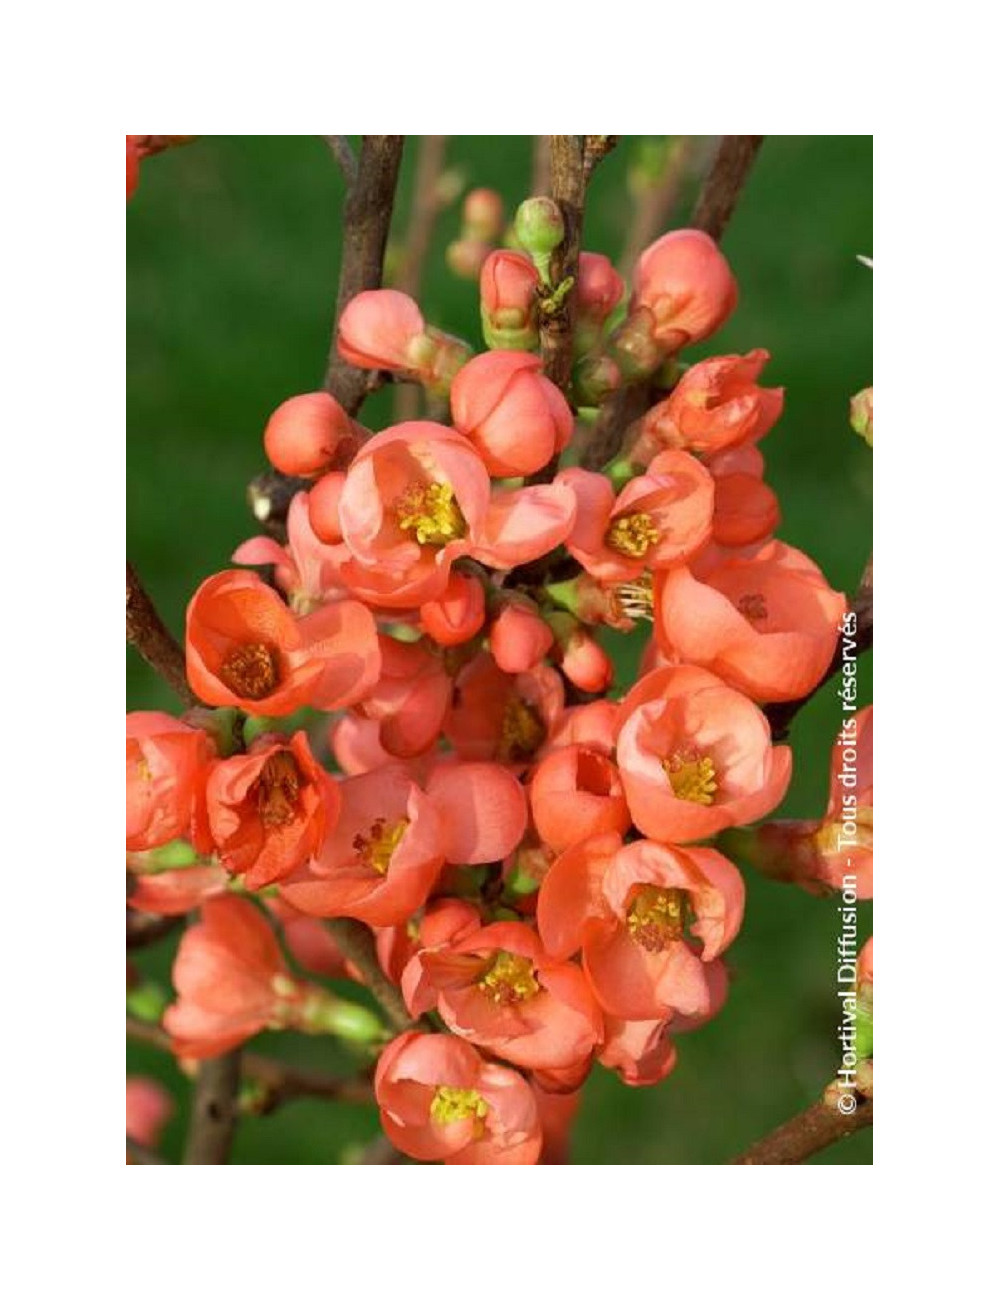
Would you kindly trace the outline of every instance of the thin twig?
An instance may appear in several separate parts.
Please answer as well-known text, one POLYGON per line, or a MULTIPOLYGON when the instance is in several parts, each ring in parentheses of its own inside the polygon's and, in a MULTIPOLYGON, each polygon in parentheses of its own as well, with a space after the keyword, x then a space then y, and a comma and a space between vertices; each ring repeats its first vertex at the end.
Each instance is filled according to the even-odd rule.
POLYGON ((127 640, 137 648, 144 659, 189 706, 198 702, 187 681, 184 654, 179 644, 164 624, 132 565, 127 560, 127 594, 126 598, 127 640))
POLYGON ((346 184, 350 186, 354 184, 358 173, 358 160, 348 136, 336 135, 325 135, 323 137, 335 159, 346 184))
POLYGON ((551 180, 551 168, 550 137, 544 135, 534 137, 532 164, 531 189, 531 196, 542 196, 550 194, 551 180))
POLYGON ((723 136, 714 162, 708 173, 695 207, 691 225, 704 231, 716 241, 720 239, 727 226, 763 140, 764 136, 723 136))
POLYGON ((227 1164, 231 1149, 238 1117, 238 1096, 241 1076, 240 1053, 237 1049, 216 1058, 199 1062, 195 1084, 191 1116, 183 1160, 183 1164, 227 1164))
POLYGON ((873 580, 872 557, 870 556, 850 607, 856 620, 853 636, 843 635, 839 639, 832 659, 822 678, 810 692, 796 700, 765 706, 764 711, 770 723, 773 741, 785 740, 796 715, 828 681, 839 673, 843 665, 845 648, 849 649, 851 659, 871 649, 873 644, 873 580))
MULTIPOLYGON (((584 136, 550 136, 550 151, 552 163, 551 196, 559 205, 565 227, 564 239, 552 256, 551 271, 552 285, 557 286, 570 277, 576 277, 582 230, 586 183, 584 168, 584 136)), ((571 378, 573 329, 576 289, 574 285, 556 310, 542 316, 540 331, 542 356, 546 376, 562 390, 567 390, 571 378)))
POLYGON ((618 144, 620 137, 616 135, 585 136, 583 157, 584 169, 584 183, 588 183, 595 168, 618 144))
POLYGON ((413 1027, 416 1022, 409 1013, 399 990, 387 977, 379 964, 371 931, 360 922, 345 918, 337 918, 327 922, 339 950, 347 961, 354 965, 361 975, 365 984, 385 1013, 393 1028, 401 1031, 413 1027))
POLYGON ((351 365, 341 358, 337 349, 337 324, 347 303, 361 291, 379 288, 382 282, 383 266, 403 145, 403 136, 363 136, 358 175, 349 189, 344 209, 343 241, 335 324, 328 359, 325 387, 351 415, 355 414, 371 387, 368 373, 351 365))
POLYGON ((873 1121, 873 1101, 856 1094, 856 1109, 848 1114, 843 1114, 835 1104, 819 1101, 777 1128, 729 1163, 749 1165, 770 1164, 798 1164, 837 1141, 872 1125, 873 1121))

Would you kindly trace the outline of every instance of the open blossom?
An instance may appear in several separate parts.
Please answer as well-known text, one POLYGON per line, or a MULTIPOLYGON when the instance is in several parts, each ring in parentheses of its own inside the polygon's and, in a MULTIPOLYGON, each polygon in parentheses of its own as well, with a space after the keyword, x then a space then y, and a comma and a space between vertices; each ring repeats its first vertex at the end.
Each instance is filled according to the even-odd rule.
POLYGON ((430 643, 401 641, 380 633, 381 669, 379 679, 358 709, 364 717, 378 722, 380 744, 387 753, 397 758, 410 758, 425 752, 436 744, 452 693, 452 683, 441 658, 430 643))
POLYGON ((339 807, 338 785, 317 763, 310 750, 305 732, 299 731, 287 742, 282 738, 262 737, 253 743, 248 752, 214 764, 207 784, 208 823, 221 861, 229 872, 243 876, 246 888, 256 890, 288 876, 317 850, 339 807))
POLYGON ((634 582, 646 569, 655 570, 678 564, 697 552, 711 536, 714 495, 713 479, 707 469, 686 452, 668 451, 656 457, 645 473, 630 480, 618 496, 605 475, 577 468, 565 470, 555 480, 571 488, 577 500, 575 522, 565 545, 591 576, 607 582, 634 582))
POLYGON ((335 398, 324 391, 293 396, 281 404, 270 417, 264 433, 265 451, 272 465, 283 474, 312 478, 337 465, 345 465, 360 444, 358 427, 335 398))
POLYGON ((341 781, 341 814, 314 859, 281 884, 282 895, 301 911, 320 916, 350 916, 374 926, 393 926, 410 918, 426 901, 445 862, 464 865, 503 860, 523 836, 527 816, 524 790, 512 775, 497 765, 482 763, 438 764, 421 789, 405 766, 393 765, 341 781))
POLYGON ((659 669, 645 675, 625 698, 621 706, 616 758, 632 818, 644 835, 676 845, 709 837, 728 827, 755 821, 772 811, 785 796, 791 774, 791 749, 772 745, 769 723, 760 709, 747 697, 704 670, 684 665, 659 669))
POLYGON ((268 1027, 282 1027, 295 1019, 296 1004, 303 995, 303 988, 292 980, 272 929, 258 909, 247 900, 229 895, 206 900, 200 922, 184 931, 171 975, 179 998, 164 1012, 163 1023, 177 1055, 199 1059, 219 1055, 268 1027))
POLYGON ((607 756, 582 744, 568 744, 552 750, 537 766, 531 776, 529 795, 533 821, 542 841, 556 851, 561 851, 580 840, 609 831, 626 832, 632 822, 616 765, 607 756))
POLYGON ((562 714, 564 703, 564 687, 559 673, 547 664, 539 664, 527 672, 511 675, 501 671, 490 654, 484 652, 466 664, 456 676, 453 703, 444 723, 444 733, 461 758, 494 760, 522 770, 541 748, 562 714))
POLYGON ((715 482, 715 504, 712 522, 712 537, 717 546, 729 548, 742 547, 762 542, 771 536, 780 522, 780 507, 775 493, 763 480, 764 460, 756 446, 745 445, 722 452, 709 458, 707 466, 715 482))
POLYGON ((737 286, 727 261, 709 235, 697 230, 686 229, 668 232, 642 252, 636 267, 632 311, 643 310, 650 313, 653 337, 664 352, 671 353, 707 337, 720 327, 736 307, 738 295, 737 286))
POLYGON ((585 1074, 603 1031, 602 1018, 582 970, 572 963, 548 957, 535 930, 522 922, 496 922, 438 948, 426 948, 417 954, 404 972, 402 988, 413 1015, 435 1008, 452 1032, 510 1062, 535 1071, 574 1072, 574 1077, 585 1074))
POLYGON ((542 358, 529 352, 494 350, 472 358, 455 377, 451 392, 451 409, 455 428, 465 434, 481 456, 490 474, 496 477, 518 477, 537 472, 568 444, 573 430, 573 415, 562 393, 542 372, 542 358))
POLYGON ((675 660, 703 666, 761 703, 798 699, 818 686, 833 657, 847 604, 845 596, 830 587, 817 566, 801 552, 778 541, 770 541, 750 551, 706 553, 691 568, 681 566, 657 577, 654 588, 656 638, 664 654, 675 660))
POLYGON ((744 356, 734 355, 715 357, 696 363, 682 377, 668 398, 654 406, 641 420, 639 437, 631 456, 639 463, 644 463, 663 448, 676 448, 711 455, 733 446, 756 442, 770 430, 782 413, 785 390, 761 388, 756 382, 770 354, 762 349, 755 349, 744 356))
POLYGON ((126 721, 126 779, 127 813, 126 848, 131 851, 151 849, 179 838, 191 838, 201 847, 207 847, 204 822, 204 792, 209 760, 214 754, 214 747, 205 730, 190 726, 164 713, 139 711, 128 714, 126 721))
POLYGON ((465 555, 493 568, 508 569, 541 556, 559 544, 570 532, 576 507, 572 493, 557 483, 491 493, 490 478, 481 458, 462 433, 428 421, 411 421, 389 428, 366 443, 348 471, 339 507, 344 540, 350 556, 341 569, 342 579, 353 592, 372 605, 401 609, 417 607, 440 596, 447 587, 452 563, 465 555))
POLYGON ((375 1092, 384 1131, 398 1149, 418 1160, 441 1160, 446 1164, 537 1164, 542 1147, 542 1132, 534 1092, 526 1080, 515 1071, 485 1061, 472 1046, 451 1035, 427 1035, 407 1031, 383 1050, 375 1073, 375 1092))
MULTIPOLYGON (((234 563, 258 566, 275 565, 275 582, 288 597, 289 606, 296 615, 308 614, 323 604, 343 597, 345 593, 339 582, 339 569, 343 559, 342 548, 326 543, 315 531, 310 504, 312 493, 299 492, 292 500, 287 515, 287 543, 284 547, 271 537, 260 535, 242 543, 232 555, 234 563)), ((327 475, 327 479, 343 479, 343 475, 327 475)))
POLYGON ((350 599, 330 604, 297 619, 277 593, 251 572, 225 571, 204 580, 187 607, 187 678, 198 697, 209 704, 238 707, 257 716, 284 716, 304 706, 334 711, 364 697, 379 675, 379 653, 374 619, 364 605, 350 599))
POLYGON ((707 967, 734 940, 742 921, 745 892, 741 876, 731 862, 713 849, 691 847, 684 850, 642 839, 623 846, 620 835, 610 834, 589 839, 568 849, 551 866, 542 884, 538 900, 537 925, 547 952, 563 960, 582 950, 584 970, 603 1009, 619 1020, 662 1020, 675 1014, 704 1016, 713 1005, 707 967))
POLYGON ((489 348, 529 351, 538 345, 537 309, 539 281, 538 272, 524 253, 498 249, 487 256, 480 269, 480 306, 483 334, 489 348))

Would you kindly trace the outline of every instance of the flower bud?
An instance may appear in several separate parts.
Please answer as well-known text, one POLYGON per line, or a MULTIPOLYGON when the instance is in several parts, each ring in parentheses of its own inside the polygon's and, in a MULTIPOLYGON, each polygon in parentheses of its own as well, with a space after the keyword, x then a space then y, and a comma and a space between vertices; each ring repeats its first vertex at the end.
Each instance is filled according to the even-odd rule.
POLYGON ((314 1034, 330 1034, 352 1043, 369 1044, 385 1040, 385 1030, 378 1016, 366 1007, 343 1000, 316 986, 311 986, 308 994, 302 1002, 297 1015, 297 1027, 304 1032, 314 1034))
POLYGON ((483 334, 488 347, 530 351, 538 345, 537 306, 538 273, 524 254, 504 250, 492 252, 485 260, 480 275, 480 304, 483 334))
POLYGON ((497 665, 502 671, 513 675, 530 670, 543 659, 553 644, 554 639, 552 631, 535 609, 525 604, 508 602, 491 625, 489 636, 489 646, 497 665))
POLYGON ((425 350, 425 323, 419 308, 409 295, 390 289, 362 291, 347 303, 338 323, 337 345, 340 355, 351 364, 365 368, 407 371, 418 370, 425 350))
POLYGON ((495 477, 520 477, 538 471, 569 443, 573 429, 573 414, 558 388, 541 373, 542 363, 537 355, 522 351, 497 350, 474 357, 455 378, 450 400, 455 428, 467 436, 483 459, 489 473, 495 477))
POLYGON ((873 447, 873 388, 869 387, 853 396, 850 403, 850 424, 852 429, 865 440, 869 447, 873 447))
POLYGON ((516 210, 514 225, 515 235, 522 248, 528 253, 539 272, 544 284, 551 283, 550 270, 551 255, 563 241, 565 234, 564 222, 558 203, 552 198, 541 196, 525 199, 516 210))
POLYGON ((669 232, 653 243, 640 256, 636 269, 632 309, 643 308, 652 314, 654 337, 666 355, 706 338, 717 330, 735 309, 738 297, 737 285, 727 262, 712 238, 701 231, 688 229, 669 232))
POLYGON ((557 612, 550 615, 547 620, 555 635, 561 653, 560 666, 565 676, 581 690, 590 693, 600 693, 606 690, 613 680, 613 666, 608 655, 592 636, 581 625, 577 619, 566 613, 557 612))
POLYGON ((576 309, 578 317, 603 323, 621 300, 624 290, 624 282, 606 256, 588 252, 581 252, 578 267, 576 309))
POLYGON ((320 474, 341 454, 345 443, 356 449, 358 442, 354 423, 336 400, 326 391, 294 396, 280 405, 270 418, 264 433, 264 447, 269 460, 276 469, 287 475, 312 478, 320 474))
POLYGON ((433 396, 447 397, 456 374, 469 360, 473 352, 471 346, 462 340, 430 326, 425 336, 433 346, 433 350, 429 351, 424 365, 418 372, 418 376, 429 394, 433 396))
POLYGON ((421 625, 428 636, 438 644, 444 646, 456 646, 468 641, 480 631, 485 619, 485 595, 482 583, 475 577, 453 570, 445 590, 440 597, 420 606, 421 625))
POLYGON ((313 531, 322 543, 337 544, 343 541, 339 517, 339 505, 346 475, 341 472, 324 474, 309 491, 307 499, 307 507, 309 523, 313 531))
POLYGON ((492 250, 490 244, 476 239, 464 237, 449 244, 446 250, 446 262, 453 273, 461 279, 473 281, 479 277, 483 265, 492 250))
POLYGON ((501 195, 493 189, 478 188, 469 192, 464 200, 462 214, 462 228, 463 238, 486 243, 495 240, 501 233, 504 223, 504 204, 501 195))

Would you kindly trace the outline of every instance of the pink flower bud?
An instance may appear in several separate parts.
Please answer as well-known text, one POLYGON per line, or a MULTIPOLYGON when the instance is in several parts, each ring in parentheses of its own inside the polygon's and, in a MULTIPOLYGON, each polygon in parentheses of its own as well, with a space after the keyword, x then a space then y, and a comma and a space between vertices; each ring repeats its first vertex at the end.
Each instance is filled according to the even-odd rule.
POLYGON ((477 241, 486 242, 497 238, 503 228, 504 220, 504 204, 501 195, 493 189, 478 188, 469 192, 464 201, 462 213, 463 227, 463 236, 477 241))
POLYGON ((445 254, 447 263, 452 272, 461 279, 476 280, 479 276, 483 265, 492 250, 490 244, 471 238, 463 238, 449 243, 445 254))
POLYGON ((309 491, 307 501, 309 524, 322 543, 335 544, 342 542, 342 535, 339 518, 339 506, 346 475, 341 472, 324 474, 309 491))
POLYGON ((464 367, 455 378, 450 396, 454 426, 469 438, 493 477, 518 477, 536 472, 568 444, 573 432, 573 417, 567 402, 555 385, 542 374, 542 360, 532 353, 500 350, 478 355, 464 367))
POLYGON ((313 477, 320 474, 347 451, 352 455, 359 443, 354 423, 336 400, 327 392, 315 392, 292 397, 281 404, 271 416, 264 432, 264 447, 268 458, 278 471, 292 476, 313 477))
POLYGON ((602 323, 617 305, 624 293, 624 283, 607 256, 581 251, 578 268, 576 309, 578 316, 602 323))
POLYGON ((392 289, 362 291, 348 303, 341 316, 338 327, 337 346, 341 356, 351 364, 365 368, 411 371, 421 367, 426 346, 424 320, 417 304, 407 295, 392 289))
POLYGON ((506 673, 515 674, 529 671, 545 657, 554 640, 552 631, 540 616, 532 609, 518 603, 507 603, 490 628, 489 639, 490 649, 499 668, 506 673))
POLYGON ((613 679, 613 664, 604 649, 587 633, 580 628, 570 634, 563 645, 563 654, 560 666, 566 677, 581 690, 590 693, 601 693, 609 687, 613 679))
POLYGON ((728 263, 711 237, 701 231, 688 229, 669 232, 649 246, 640 257, 637 265, 632 307, 647 308, 652 313, 654 337, 667 354, 706 338, 721 326, 736 307, 738 296, 737 285, 728 263))
POLYGON ((491 348, 510 348, 529 350, 538 344, 537 301, 538 274, 528 257, 518 252, 499 250, 490 254, 484 262, 480 276, 480 304, 484 337, 491 348))
POLYGON ((424 630, 438 645, 453 646, 464 643, 476 635, 482 627, 485 619, 485 594, 481 581, 469 575, 453 571, 442 595, 435 600, 424 603, 420 608, 421 623, 424 630))

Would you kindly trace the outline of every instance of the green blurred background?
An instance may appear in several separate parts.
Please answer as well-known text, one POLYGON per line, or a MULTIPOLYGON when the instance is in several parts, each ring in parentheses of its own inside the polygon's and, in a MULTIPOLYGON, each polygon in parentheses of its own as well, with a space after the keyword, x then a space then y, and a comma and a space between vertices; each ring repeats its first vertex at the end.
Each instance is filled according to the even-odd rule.
MULTIPOLYGON (((128 212, 128 551, 168 622, 179 633, 186 601, 204 576, 227 566, 235 545, 257 531, 244 503, 244 484, 265 466, 260 438, 268 414, 287 396, 320 387, 329 342, 338 271, 342 179, 321 137, 210 137, 146 161, 128 212)), ((847 425, 848 397, 871 381, 871 274, 855 258, 871 250, 872 141, 870 137, 768 137, 723 243, 740 285, 740 306, 726 326, 697 356, 766 347, 773 356, 762 381, 786 387, 786 414, 762 446, 782 507, 781 537, 812 555, 835 587, 852 592, 871 547, 871 452, 847 425)), ((729 1003, 714 1023, 679 1039, 680 1061, 674 1073, 656 1088, 629 1089, 601 1067, 592 1071, 575 1131, 572 1159, 581 1163, 713 1163, 723 1161, 813 1100, 838 1068, 836 985, 837 898, 822 900, 749 874, 745 927, 729 953, 732 982, 729 1003)), ((269 1117, 242 1121, 233 1158, 242 1163, 337 1163, 379 1130, 375 1109, 300 1100, 269 1117)), ((798 718, 794 726, 795 776, 782 816, 819 816, 826 804, 829 748, 839 725, 839 702, 829 685, 798 718)), ((512 209, 531 187, 531 140, 526 137, 452 137, 447 162, 464 173, 465 187, 496 187, 512 209)), ((476 286, 455 278, 444 265, 444 246, 459 233, 458 202, 439 218, 420 300, 428 321, 480 345, 476 286)), ((626 175, 641 141, 627 136, 595 172, 588 196, 584 246, 618 259, 631 217, 626 175)), ((130 1043, 128 1071, 159 1076, 178 1100, 163 1148, 170 1159, 180 1158, 189 1088, 171 1059, 130 1043)), ((127 683, 128 707, 177 709, 168 691, 130 650, 127 683)), ((268 1034, 254 1048, 347 1069, 332 1043, 268 1034)), ((871 1163, 870 1131, 817 1156, 817 1163, 871 1163)), ((407 140, 393 236, 403 232, 413 179, 416 138, 407 140)), ((137 968, 168 986, 172 942, 138 955, 137 968)), ((365 424, 379 429, 391 420, 391 393, 383 390, 364 409, 365 424)), ((620 655, 620 680, 627 682, 642 633, 620 655)), ((871 656, 861 674, 861 702, 871 700, 871 656)), ((691 205, 686 193, 669 224, 682 227, 691 205)), ((871 933, 871 906, 862 906, 861 939, 871 933)))

